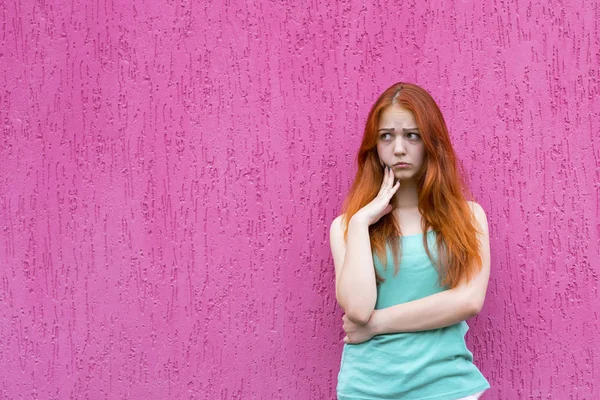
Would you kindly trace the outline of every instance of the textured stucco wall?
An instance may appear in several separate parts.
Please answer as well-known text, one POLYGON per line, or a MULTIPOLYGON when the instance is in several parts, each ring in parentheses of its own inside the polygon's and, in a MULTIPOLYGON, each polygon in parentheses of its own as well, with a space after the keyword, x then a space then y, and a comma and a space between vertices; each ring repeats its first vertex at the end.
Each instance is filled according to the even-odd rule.
POLYGON ((327 232, 355 173, 354 158, 369 107, 383 89, 398 80, 414 81, 431 91, 447 118, 454 144, 468 171, 474 195, 487 211, 491 229, 492 275, 485 309, 472 323, 468 339, 477 363, 493 385, 489 399, 600 399, 599 271, 600 149, 600 6, 592 1, 561 1, 551 6, 536 1, 322 2, 57 1, 0 1, 0 399, 186 399, 333 399, 342 344, 341 315, 334 298, 333 275, 327 232))

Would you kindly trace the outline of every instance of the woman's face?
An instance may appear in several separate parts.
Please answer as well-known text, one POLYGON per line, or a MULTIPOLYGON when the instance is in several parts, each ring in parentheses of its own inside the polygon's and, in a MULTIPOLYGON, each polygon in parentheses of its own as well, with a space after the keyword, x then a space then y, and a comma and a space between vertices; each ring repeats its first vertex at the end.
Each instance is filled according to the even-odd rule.
POLYGON ((380 118, 378 130, 377 153, 382 164, 389 165, 393 169, 395 177, 401 181, 405 181, 415 179, 424 162, 425 154, 424 145, 419 132, 413 113, 406 109, 396 105, 392 105, 384 109, 380 118))

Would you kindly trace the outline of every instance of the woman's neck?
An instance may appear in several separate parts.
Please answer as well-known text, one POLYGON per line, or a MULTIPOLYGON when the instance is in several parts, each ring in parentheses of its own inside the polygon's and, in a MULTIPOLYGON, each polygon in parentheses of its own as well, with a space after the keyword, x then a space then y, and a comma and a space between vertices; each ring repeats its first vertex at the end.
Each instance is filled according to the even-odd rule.
POLYGON ((415 181, 411 180, 407 181, 400 181, 400 187, 391 200, 391 204, 396 208, 404 209, 409 208, 413 208, 418 207, 418 199, 417 186, 415 181))

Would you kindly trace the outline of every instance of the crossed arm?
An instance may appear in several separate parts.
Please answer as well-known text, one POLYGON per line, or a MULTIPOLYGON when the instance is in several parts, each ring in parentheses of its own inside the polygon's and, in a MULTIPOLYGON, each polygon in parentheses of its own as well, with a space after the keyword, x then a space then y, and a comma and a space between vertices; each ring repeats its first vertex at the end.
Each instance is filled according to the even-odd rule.
POLYGON ((368 340, 375 335, 389 333, 421 331, 445 327, 465 320, 478 314, 484 303, 490 272, 490 258, 489 231, 485 212, 478 203, 471 203, 475 217, 480 229, 480 252, 482 260, 482 268, 468 283, 464 281, 456 287, 420 299, 379 310, 374 310, 376 299, 375 277, 368 238, 359 227, 350 225, 347 245, 343 238, 343 225, 340 216, 331 224, 330 240, 336 273, 336 298, 346 314, 343 318, 346 335, 345 343, 358 343, 368 340), (367 249, 370 263, 363 254, 367 249))

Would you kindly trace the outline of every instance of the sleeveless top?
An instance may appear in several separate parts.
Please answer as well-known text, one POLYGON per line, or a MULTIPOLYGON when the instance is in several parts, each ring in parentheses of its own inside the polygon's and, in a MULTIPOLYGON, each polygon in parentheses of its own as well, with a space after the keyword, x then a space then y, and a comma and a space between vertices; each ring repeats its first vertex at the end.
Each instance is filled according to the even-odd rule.
MULTIPOLYGON (((465 321, 447 327, 425 331, 377 335, 368 341, 358 344, 344 344, 338 378, 337 390, 338 400, 404 399, 409 400, 453 400, 471 395, 489 388, 489 383, 473 363, 473 355, 466 347, 464 336, 469 328, 465 321)), ((446 290, 438 284, 438 273, 425 251, 423 244, 423 233, 401 237, 402 250, 398 274, 394 276, 393 257, 390 246, 387 247, 388 262, 385 272, 379 258, 374 256, 374 265, 377 271, 386 281, 378 284, 376 310, 425 297, 446 290)), ((435 232, 429 231, 427 238, 432 257, 436 257, 435 232)))

